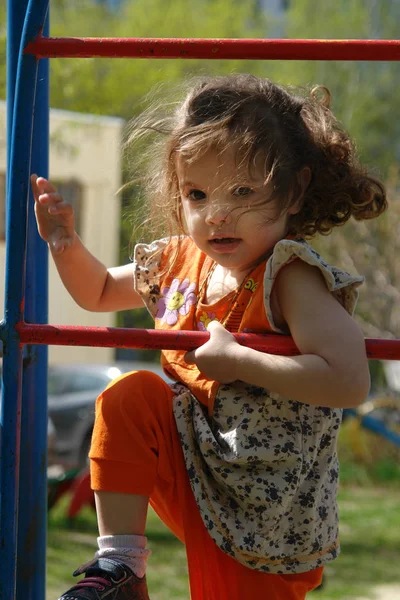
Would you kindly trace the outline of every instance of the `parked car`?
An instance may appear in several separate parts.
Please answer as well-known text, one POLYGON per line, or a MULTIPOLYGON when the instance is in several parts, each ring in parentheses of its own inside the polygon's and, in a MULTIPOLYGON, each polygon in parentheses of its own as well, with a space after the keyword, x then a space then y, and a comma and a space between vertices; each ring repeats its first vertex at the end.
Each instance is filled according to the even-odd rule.
POLYGON ((111 364, 63 364, 49 366, 48 385, 48 410, 50 418, 55 430, 55 457, 67 469, 79 469, 85 467, 88 463, 88 454, 94 422, 94 412, 96 398, 112 380, 124 373, 135 370, 149 370, 156 373, 166 381, 171 382, 158 363, 131 361, 111 364))
MULTIPOLYGON (((56 453, 55 449, 56 441, 56 433, 54 425, 50 417, 48 417, 47 438, 48 460, 50 465, 55 459, 56 453)), ((2 400, 2 356, 0 351, 0 404, 2 400)))
MULTIPOLYGON (((50 365, 48 369, 48 460, 49 466, 58 464, 66 469, 80 469, 88 464, 88 453, 94 421, 94 410, 96 398, 112 380, 124 373, 135 370, 149 370, 159 375, 167 382, 171 382, 158 363, 139 361, 121 361, 110 364, 96 364, 74 363, 54 365, 50 365)), ((2 370, 2 359, 0 355, 0 399, 2 384, 1 376, 2 370)))

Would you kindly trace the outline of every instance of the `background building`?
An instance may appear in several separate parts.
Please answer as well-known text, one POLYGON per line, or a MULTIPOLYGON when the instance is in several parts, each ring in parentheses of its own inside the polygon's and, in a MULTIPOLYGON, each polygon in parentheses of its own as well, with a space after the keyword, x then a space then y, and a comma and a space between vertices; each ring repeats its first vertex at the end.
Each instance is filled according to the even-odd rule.
MULTIPOLYGON (((121 135, 124 121, 118 118, 89 115, 57 110, 50 110, 50 176, 66 199, 74 205, 77 222, 77 231, 91 252, 109 267, 118 263, 120 216, 120 201, 117 192, 121 184, 121 172, 120 157, 121 135)), ((115 313, 90 313, 77 306, 63 287, 51 259, 49 265, 49 323, 92 326, 115 326, 115 313)), ((0 280, 0 302, 4 308, 5 240, 5 182, 6 160, 6 103, 0 100, 0 265, 2 265, 0 280)), ((113 359, 116 350, 104 348, 49 346, 49 362, 107 362, 113 359)), ((0 309, 0 318, 4 309, 0 309)))

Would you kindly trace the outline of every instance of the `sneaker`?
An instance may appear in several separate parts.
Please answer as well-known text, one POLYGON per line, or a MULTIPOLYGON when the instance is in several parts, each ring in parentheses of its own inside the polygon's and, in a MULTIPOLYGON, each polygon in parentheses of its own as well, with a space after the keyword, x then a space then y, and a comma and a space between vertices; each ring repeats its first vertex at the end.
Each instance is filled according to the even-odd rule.
POLYGON ((128 566, 116 558, 106 557, 95 559, 94 560, 82 566, 73 573, 74 577, 84 573, 85 577, 61 596, 58 600, 150 600, 148 594, 146 581, 146 577, 138 578, 128 566))

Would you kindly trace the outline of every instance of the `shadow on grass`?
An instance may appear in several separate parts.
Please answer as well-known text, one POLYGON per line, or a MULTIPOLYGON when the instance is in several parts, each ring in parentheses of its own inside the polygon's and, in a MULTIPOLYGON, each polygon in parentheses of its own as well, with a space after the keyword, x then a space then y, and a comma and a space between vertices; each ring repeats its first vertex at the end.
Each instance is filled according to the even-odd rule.
POLYGON ((385 541, 382 545, 360 543, 355 541, 351 542, 347 541, 342 543, 342 552, 335 566, 343 582, 347 581, 354 582, 355 577, 361 579, 364 585, 377 585, 383 583, 400 583, 400 572, 393 566, 399 564, 400 552, 398 542, 385 541))
MULTIPOLYGON (((83 540, 84 534, 86 534, 88 538, 91 536, 97 537, 98 533, 96 525, 93 527, 83 520, 81 522, 77 520, 72 521, 66 520, 60 520, 55 523, 54 521, 49 528, 49 535, 59 535, 63 534, 67 539, 72 537, 81 535, 83 540)), ((169 545, 181 545, 181 542, 170 532, 167 529, 163 530, 153 530, 151 529, 145 532, 148 540, 169 545)))
MULTIPOLYGON (((98 533, 96 517, 94 511, 86 508, 73 519, 68 519, 60 506, 60 510, 49 513, 48 526, 49 534, 59 532, 57 533, 65 532, 70 539, 74 536, 78 538, 81 535, 91 535, 97 537, 98 533)), ((150 508, 146 534, 150 542, 162 543, 169 546, 176 545, 180 545, 181 543, 158 518, 150 508)))

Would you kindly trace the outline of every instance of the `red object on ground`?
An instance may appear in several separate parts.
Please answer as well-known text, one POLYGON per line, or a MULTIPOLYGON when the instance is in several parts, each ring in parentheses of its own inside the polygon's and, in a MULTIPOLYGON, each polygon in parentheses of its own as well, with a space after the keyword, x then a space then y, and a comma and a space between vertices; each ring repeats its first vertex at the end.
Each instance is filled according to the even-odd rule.
POLYGON ((83 507, 88 505, 95 509, 94 493, 90 485, 90 474, 89 469, 85 469, 74 481, 71 488, 72 496, 67 512, 67 516, 69 519, 73 519, 83 507))

